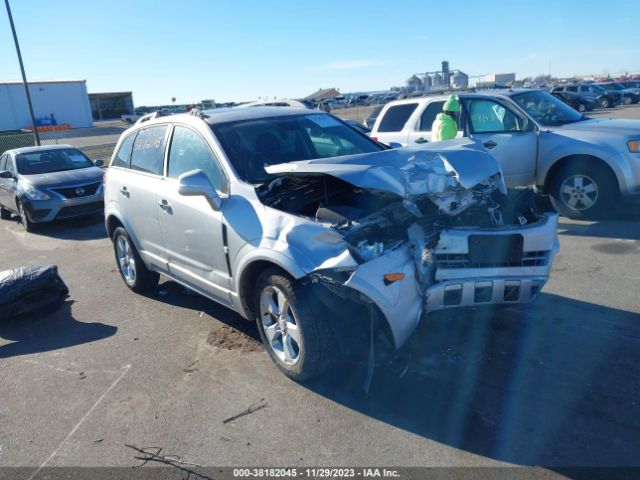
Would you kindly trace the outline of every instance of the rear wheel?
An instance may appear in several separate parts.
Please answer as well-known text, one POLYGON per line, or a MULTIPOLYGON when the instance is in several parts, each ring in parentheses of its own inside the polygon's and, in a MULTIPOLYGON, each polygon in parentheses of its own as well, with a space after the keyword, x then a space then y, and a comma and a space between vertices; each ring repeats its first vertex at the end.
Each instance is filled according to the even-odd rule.
POLYGON ((625 96, 623 99, 624 106, 625 105, 631 105, 633 100, 631 96, 625 96))
POLYGON ((602 98, 600 102, 600 106, 603 108, 609 108, 611 105, 611 103, 609 99, 607 98, 602 98))
POLYGON ((553 205, 559 212, 565 216, 578 219, 585 218, 596 218, 604 215, 617 200, 619 196, 619 190, 615 176, 603 166, 597 166, 576 164, 563 167, 555 176, 551 183, 550 194, 553 205))
POLYGON ((264 271, 258 278, 254 295, 254 307, 257 318, 257 325, 263 343, 270 357, 280 370, 293 380, 302 381, 321 374, 329 369, 337 361, 339 350, 335 335, 326 318, 321 315, 319 308, 314 308, 314 302, 306 287, 298 284, 290 277, 276 268, 271 268, 264 271))
POLYGON ((0 205, 0 219, 7 220, 11 218, 11 212, 0 205))
POLYGON ((136 292, 142 292, 156 287, 159 281, 159 274, 151 271, 146 267, 126 231, 123 227, 119 227, 114 230, 113 241, 114 251, 120 274, 127 286, 132 290, 136 292))
POLYGON ((585 105, 586 104, 580 103, 578 106, 577 110, 581 113, 585 112, 587 109, 585 105))

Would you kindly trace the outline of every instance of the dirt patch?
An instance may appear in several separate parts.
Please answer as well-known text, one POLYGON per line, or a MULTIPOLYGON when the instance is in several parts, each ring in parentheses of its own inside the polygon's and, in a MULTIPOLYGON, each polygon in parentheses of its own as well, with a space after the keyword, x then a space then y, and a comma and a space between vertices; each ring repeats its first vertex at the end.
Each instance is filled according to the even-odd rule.
POLYGON ((211 346, 227 350, 237 351, 242 353, 255 352, 263 350, 262 344, 249 334, 224 324, 220 324, 210 331, 206 342, 211 346))

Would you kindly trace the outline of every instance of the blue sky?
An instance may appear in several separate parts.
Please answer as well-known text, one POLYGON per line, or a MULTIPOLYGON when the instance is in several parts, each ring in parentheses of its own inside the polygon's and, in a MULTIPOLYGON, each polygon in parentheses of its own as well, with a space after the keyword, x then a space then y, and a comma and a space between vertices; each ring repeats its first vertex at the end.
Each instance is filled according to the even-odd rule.
MULTIPOLYGON (((613 4, 587 1, 504 1, 452 2, 423 0, 368 1, 240 0, 106 0, 10 0, 29 79, 86 79, 90 92, 132 90, 136 105, 168 103, 174 95, 181 104, 212 98, 219 101, 256 99, 265 96, 302 97, 321 87, 338 87, 342 92, 385 89, 393 85, 400 85, 413 73, 437 70, 442 59, 471 75, 516 71, 518 78, 550 71, 554 76, 640 70, 640 1, 618 0, 613 4)), ((0 80, 17 80, 20 75, 3 1, 0 5, 0 80)))

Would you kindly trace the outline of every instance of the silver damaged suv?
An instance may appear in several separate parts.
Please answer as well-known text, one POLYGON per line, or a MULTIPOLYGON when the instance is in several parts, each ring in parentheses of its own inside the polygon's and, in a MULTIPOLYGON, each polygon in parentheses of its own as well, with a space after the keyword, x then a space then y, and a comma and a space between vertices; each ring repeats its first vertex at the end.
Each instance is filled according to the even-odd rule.
POLYGON ((156 287, 160 274, 234 310, 247 319, 256 320, 263 343, 275 364, 292 379, 301 380, 320 374, 352 351, 353 343, 375 338, 397 350, 406 342, 424 313, 458 307, 526 303, 535 297, 547 280, 554 255, 558 252, 557 213, 536 213, 531 190, 507 191, 497 161, 481 147, 464 139, 427 148, 390 150, 328 114, 304 109, 263 107, 248 109, 226 109, 149 119, 123 133, 105 178, 105 221, 122 279, 136 292, 156 287))

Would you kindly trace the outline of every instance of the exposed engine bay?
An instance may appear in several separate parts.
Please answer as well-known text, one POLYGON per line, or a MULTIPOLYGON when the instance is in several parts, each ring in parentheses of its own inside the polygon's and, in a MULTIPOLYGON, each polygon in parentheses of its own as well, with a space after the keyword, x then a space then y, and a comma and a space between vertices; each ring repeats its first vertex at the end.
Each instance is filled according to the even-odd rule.
POLYGON ((440 230, 454 228, 495 228, 510 225, 524 226, 541 218, 536 212, 534 194, 531 189, 514 190, 503 193, 497 178, 478 185, 469 190, 463 189, 455 195, 447 191, 450 203, 444 212, 442 199, 446 195, 426 194, 410 204, 404 202, 395 195, 384 191, 371 191, 359 188, 338 178, 324 175, 304 177, 281 177, 271 183, 259 187, 258 192, 262 202, 266 205, 286 212, 306 217, 340 232, 354 257, 359 263, 363 263, 404 242, 418 242, 428 248, 432 248, 436 245, 440 230))

